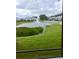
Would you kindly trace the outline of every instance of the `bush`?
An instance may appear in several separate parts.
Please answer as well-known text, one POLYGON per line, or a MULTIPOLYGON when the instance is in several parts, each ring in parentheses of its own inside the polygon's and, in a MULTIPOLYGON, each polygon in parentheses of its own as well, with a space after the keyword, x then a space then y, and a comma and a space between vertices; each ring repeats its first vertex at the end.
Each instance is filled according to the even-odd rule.
POLYGON ((35 35, 43 32, 43 28, 39 27, 32 28, 20 27, 18 28, 16 28, 16 37, 29 36, 35 35))
POLYGON ((16 20, 16 22, 32 22, 36 20, 34 20, 16 20))

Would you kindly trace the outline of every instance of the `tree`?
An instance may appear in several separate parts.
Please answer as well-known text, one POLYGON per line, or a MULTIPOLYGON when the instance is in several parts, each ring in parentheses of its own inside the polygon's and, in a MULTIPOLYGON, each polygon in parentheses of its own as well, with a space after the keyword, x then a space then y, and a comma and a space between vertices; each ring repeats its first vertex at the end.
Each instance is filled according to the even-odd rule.
POLYGON ((40 15, 40 20, 45 21, 43 20, 48 20, 48 17, 45 15, 40 15))

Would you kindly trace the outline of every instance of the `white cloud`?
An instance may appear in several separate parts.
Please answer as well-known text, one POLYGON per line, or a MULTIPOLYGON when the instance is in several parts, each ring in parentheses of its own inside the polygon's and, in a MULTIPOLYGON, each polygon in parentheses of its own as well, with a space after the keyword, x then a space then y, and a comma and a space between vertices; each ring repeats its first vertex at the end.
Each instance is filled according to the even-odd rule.
POLYGON ((47 9, 50 11, 51 11, 54 9, 52 8, 47 9))
POLYGON ((40 8, 41 12, 43 9, 44 8, 40 8))
POLYGON ((21 15, 28 15, 28 16, 32 15, 31 11, 27 9, 16 9, 16 13, 20 14, 21 15))
POLYGON ((54 3, 55 9, 54 7, 55 14, 61 13, 62 11, 62 0, 58 1, 54 3))
POLYGON ((47 0, 16 0, 16 7, 17 5, 16 9, 16 13, 18 13, 18 15, 23 15, 21 16, 25 15, 23 16, 28 15, 26 16, 34 15, 45 14, 52 15, 62 12, 62 0, 59 1, 59 2, 56 0, 49 0, 51 1, 47 0))

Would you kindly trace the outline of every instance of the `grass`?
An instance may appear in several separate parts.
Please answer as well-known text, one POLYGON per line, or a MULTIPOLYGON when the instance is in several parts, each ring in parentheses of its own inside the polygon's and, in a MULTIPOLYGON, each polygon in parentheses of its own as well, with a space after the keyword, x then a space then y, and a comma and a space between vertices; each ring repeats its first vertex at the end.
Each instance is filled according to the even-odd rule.
POLYGON ((33 20, 17 20, 16 22, 16 26, 17 25, 25 23, 29 23, 35 21, 33 20))
POLYGON ((27 22, 16 22, 16 25, 22 24, 27 22))
MULTIPOLYGON (((39 49, 52 48, 61 48, 61 33, 62 29, 61 31, 61 25, 57 24, 53 24, 53 25, 47 27, 44 33, 38 35, 27 37, 17 37, 16 40, 16 50, 30 50, 39 49)), ((38 57, 39 56, 43 57, 50 56, 54 57, 57 56, 61 56, 61 51, 45 51, 39 52, 40 51, 36 52, 28 53, 24 54, 26 53, 20 54, 18 54, 16 55, 17 59, 32 59, 34 57, 38 57)))

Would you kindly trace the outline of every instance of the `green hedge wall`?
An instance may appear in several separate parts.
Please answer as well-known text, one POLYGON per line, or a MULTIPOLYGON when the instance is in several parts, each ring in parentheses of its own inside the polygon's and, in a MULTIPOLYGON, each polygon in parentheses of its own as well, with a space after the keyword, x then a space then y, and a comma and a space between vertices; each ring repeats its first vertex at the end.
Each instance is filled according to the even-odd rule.
POLYGON ((30 36, 35 35, 43 32, 43 28, 39 27, 30 28, 22 27, 18 27, 20 28, 16 28, 16 37, 17 37, 30 36))

